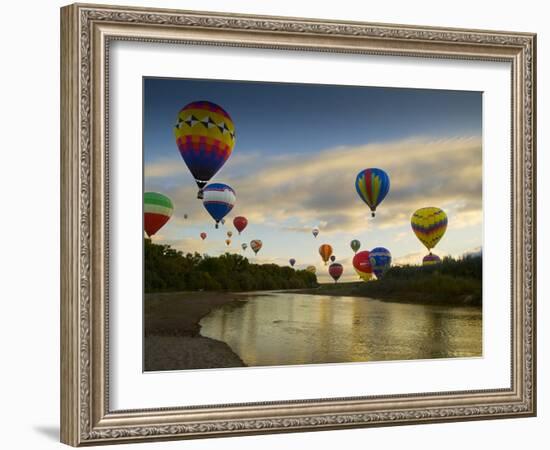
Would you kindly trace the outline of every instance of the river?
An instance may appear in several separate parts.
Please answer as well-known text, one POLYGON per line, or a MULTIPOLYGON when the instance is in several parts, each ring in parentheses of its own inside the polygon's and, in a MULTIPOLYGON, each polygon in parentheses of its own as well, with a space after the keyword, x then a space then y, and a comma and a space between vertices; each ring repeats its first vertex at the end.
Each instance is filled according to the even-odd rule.
POLYGON ((201 335, 225 342, 249 366, 256 366, 399 360, 482 356, 482 320, 481 309, 473 307, 455 307, 386 302, 365 298, 315 295, 281 292, 249 294, 246 301, 227 304, 211 312, 201 320, 201 335))

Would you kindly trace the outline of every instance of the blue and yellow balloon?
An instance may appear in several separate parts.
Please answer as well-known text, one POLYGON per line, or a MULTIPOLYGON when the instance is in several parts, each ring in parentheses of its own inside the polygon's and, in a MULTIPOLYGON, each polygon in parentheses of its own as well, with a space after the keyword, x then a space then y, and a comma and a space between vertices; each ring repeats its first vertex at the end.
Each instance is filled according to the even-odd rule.
POLYGON ((375 216, 375 212, 377 207, 384 199, 388 193, 390 188, 390 179, 386 172, 381 169, 375 168, 367 168, 358 173, 355 184, 356 189, 359 196, 369 207, 374 218, 375 216))

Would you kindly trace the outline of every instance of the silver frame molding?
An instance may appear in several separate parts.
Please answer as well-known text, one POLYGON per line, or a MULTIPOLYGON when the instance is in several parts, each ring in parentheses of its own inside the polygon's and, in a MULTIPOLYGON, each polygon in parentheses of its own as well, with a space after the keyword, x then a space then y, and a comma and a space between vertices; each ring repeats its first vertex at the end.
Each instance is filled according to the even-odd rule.
POLYGON ((536 412, 536 185, 535 132, 536 34, 457 29, 228 14, 76 4, 61 8, 61 441, 74 446, 157 440, 305 431, 361 427, 534 416, 536 412), (512 293, 512 324, 511 387, 506 389, 309 400, 147 410, 113 411, 109 408, 108 369, 108 185, 108 70, 109 44, 114 40, 128 40, 292 50, 460 59, 505 61, 511 63, 512 137, 510 153, 503 149, 503 157, 512 157, 511 191, 512 293))

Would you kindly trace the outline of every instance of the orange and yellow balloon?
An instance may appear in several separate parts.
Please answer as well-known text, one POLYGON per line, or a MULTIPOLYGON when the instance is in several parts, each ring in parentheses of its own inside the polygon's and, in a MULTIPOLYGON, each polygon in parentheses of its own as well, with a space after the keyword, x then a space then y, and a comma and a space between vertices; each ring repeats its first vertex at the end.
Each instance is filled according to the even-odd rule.
POLYGON ((326 265, 331 256, 333 252, 333 251, 332 247, 328 244, 322 244, 319 248, 319 253, 321 257, 325 264, 326 265))

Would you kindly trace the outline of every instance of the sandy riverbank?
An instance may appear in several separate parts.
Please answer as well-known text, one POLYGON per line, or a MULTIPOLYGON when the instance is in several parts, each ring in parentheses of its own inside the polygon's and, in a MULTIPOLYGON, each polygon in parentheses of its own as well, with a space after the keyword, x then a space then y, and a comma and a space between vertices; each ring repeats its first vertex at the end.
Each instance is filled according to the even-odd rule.
POLYGON ((144 322, 145 332, 144 365, 146 371, 197 369, 232 367, 242 367, 246 365, 231 349, 226 343, 201 336, 199 321, 212 310, 227 303, 245 301, 245 297, 238 294, 206 292, 182 292, 180 293, 146 294, 144 301, 144 322))

